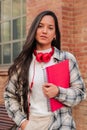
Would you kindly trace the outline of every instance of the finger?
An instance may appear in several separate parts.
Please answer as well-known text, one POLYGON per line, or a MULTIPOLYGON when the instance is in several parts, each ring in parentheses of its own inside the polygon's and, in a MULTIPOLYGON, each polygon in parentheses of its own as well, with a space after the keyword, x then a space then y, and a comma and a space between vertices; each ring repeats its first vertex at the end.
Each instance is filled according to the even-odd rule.
POLYGON ((44 83, 43 86, 50 86, 54 84, 51 83, 44 83))

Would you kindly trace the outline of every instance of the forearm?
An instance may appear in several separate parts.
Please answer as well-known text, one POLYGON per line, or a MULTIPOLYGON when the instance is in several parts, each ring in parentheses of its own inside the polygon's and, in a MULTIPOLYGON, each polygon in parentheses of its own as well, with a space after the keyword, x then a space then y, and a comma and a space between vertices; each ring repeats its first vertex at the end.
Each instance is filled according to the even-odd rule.
POLYGON ((77 86, 78 87, 71 87, 67 89, 59 87, 59 91, 60 89, 59 93, 55 98, 59 101, 66 105, 72 107, 70 106, 74 106, 80 103, 85 97, 86 96, 84 84, 83 83, 83 87, 81 88, 77 86))

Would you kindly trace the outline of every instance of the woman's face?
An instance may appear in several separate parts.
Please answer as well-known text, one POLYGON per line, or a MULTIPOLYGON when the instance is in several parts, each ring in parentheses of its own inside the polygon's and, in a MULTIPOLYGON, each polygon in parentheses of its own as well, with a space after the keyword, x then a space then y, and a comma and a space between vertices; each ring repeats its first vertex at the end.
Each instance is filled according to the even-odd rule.
POLYGON ((40 22, 36 32, 36 34, 35 38, 37 42, 37 45, 36 46, 38 50, 45 49, 47 49, 51 47, 51 43, 54 38, 56 37, 55 30, 55 25, 53 17, 49 15, 45 15, 47 16, 44 16, 40 22))

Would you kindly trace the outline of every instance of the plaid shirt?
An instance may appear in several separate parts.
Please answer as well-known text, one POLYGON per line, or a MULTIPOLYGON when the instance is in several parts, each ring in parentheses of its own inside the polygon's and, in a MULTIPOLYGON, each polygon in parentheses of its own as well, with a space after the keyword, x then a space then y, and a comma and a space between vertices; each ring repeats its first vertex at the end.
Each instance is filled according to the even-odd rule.
MULTIPOLYGON (((68 52, 60 51, 59 50, 55 48, 54 58, 58 60, 58 61, 62 61, 66 59, 69 59, 69 63, 70 77, 70 87, 67 89, 59 87, 60 93, 55 97, 58 101, 62 102, 65 106, 62 108, 58 110, 53 113, 53 117, 52 122, 49 128, 49 130, 76 130, 75 125, 75 123, 72 116, 72 112, 71 108, 76 105, 80 103, 84 98, 85 100, 86 95, 85 86, 83 80, 79 71, 77 63, 75 58, 72 54, 68 52)), ((23 110, 21 106, 23 106, 22 89, 21 87, 18 91, 14 85, 15 79, 16 81, 16 76, 14 76, 11 81, 9 81, 8 85, 7 85, 4 93, 5 105, 7 109, 8 113, 9 116, 15 121, 17 125, 21 125, 19 124, 27 117, 23 110), (19 98, 21 98, 21 102, 19 102, 19 98)))

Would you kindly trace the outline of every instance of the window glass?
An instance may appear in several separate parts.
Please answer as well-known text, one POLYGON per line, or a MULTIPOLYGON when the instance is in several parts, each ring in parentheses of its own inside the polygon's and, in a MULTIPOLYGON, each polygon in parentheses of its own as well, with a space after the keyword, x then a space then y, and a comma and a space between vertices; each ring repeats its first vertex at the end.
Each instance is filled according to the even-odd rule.
POLYGON ((3 3, 2 7, 1 5, 2 9, 2 19, 5 19, 3 20, 11 18, 11 0, 4 0, 3 3))
POLYGON ((1 59, 2 55, 1 50, 1 44, 0 47, 0 65, 1 63, 1 59))
POLYGON ((0 0, 0 66, 1 64, 3 68, 3 65, 6 65, 6 67, 9 63, 9 65, 12 64, 13 60, 18 56, 22 48, 23 44, 25 40, 26 34, 26 0, 0 0))
POLYGON ((22 49, 25 43, 25 41, 23 41, 22 44, 22 49))
POLYGON ((21 12, 21 0, 12 0, 12 16, 15 17, 20 16, 21 12))
POLYGON ((26 36, 26 17, 23 17, 22 21, 23 19, 22 24, 22 37, 25 38, 26 36))
POLYGON ((19 18, 14 20, 13 21, 13 40, 18 39, 22 38, 21 37, 21 19, 19 18))
POLYGON ((3 62, 4 64, 8 64, 11 63, 11 45, 10 44, 7 44, 3 45, 3 62))
MULTIPOLYGON (((0 13, 1 11, 1 0, 0 2, 0 13)), ((1 19, 1 12, 0 14, 0 21, 1 19)))
POLYGON ((1 23, 0 25, 0 43, 1 41, 1 23))
POLYGON ((21 43, 19 42, 15 43, 13 43, 13 59, 15 59, 19 54, 21 50, 21 43))
POLYGON ((1 41, 3 42, 11 40, 11 25, 10 21, 6 21, 8 22, 3 22, 1 25, 1 33, 2 31, 1 36, 1 41))
POLYGON ((25 43, 25 42, 24 40, 22 43, 22 47, 25 43))

